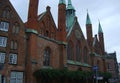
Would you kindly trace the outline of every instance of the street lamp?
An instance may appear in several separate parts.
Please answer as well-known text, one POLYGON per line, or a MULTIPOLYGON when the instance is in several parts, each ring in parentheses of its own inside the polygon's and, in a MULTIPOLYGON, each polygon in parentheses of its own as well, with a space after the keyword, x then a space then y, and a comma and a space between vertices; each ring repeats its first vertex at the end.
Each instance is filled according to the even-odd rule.
POLYGON ((94 68, 93 69, 95 72, 96 83, 98 83, 97 77, 98 75, 98 66, 96 65, 92 67, 94 68))

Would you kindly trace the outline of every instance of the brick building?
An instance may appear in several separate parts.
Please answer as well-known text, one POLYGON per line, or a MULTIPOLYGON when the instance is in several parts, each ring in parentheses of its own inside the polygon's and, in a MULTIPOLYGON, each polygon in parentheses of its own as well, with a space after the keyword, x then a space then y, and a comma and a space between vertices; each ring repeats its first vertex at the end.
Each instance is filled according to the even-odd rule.
POLYGON ((49 6, 47 6, 45 12, 44 12, 39 15, 37 15, 38 9, 38 4, 39 0, 30 0, 29 7, 28 15, 28 19, 27 22, 23 23, 21 19, 12 5, 9 0, 0 0, 0 83, 36 83, 38 82, 34 76, 33 75, 34 72, 40 69, 62 69, 66 68, 70 71, 93 71, 93 66, 98 66, 100 72, 107 72, 106 66, 106 62, 104 44, 104 35, 101 26, 99 22, 98 32, 99 33, 94 36, 93 37, 92 28, 92 24, 88 12, 87 14, 86 21, 86 25, 87 39, 85 39, 85 38, 75 14, 75 9, 72 4, 71 0, 68 0, 67 6, 65 0, 59 0, 58 9, 58 25, 56 25, 53 19, 49 6))
POLYGON ((111 72, 112 76, 112 78, 110 79, 112 83, 115 82, 117 82, 119 78, 119 66, 117 65, 119 65, 117 61, 116 54, 116 52, 112 53, 108 53, 106 61, 107 63, 107 71, 111 72))

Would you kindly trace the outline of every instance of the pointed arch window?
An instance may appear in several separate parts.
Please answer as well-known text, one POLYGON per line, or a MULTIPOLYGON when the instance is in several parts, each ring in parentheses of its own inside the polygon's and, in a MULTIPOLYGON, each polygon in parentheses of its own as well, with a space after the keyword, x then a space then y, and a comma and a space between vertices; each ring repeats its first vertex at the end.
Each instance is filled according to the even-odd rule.
POLYGON ((68 42, 67 49, 67 59, 69 60, 73 60, 73 47, 71 42, 68 42))
POLYGON ((45 36, 48 37, 49 35, 49 31, 47 29, 45 32, 45 36))
POLYGON ((79 44, 77 42, 76 47, 76 61, 81 61, 81 57, 80 52, 81 51, 80 48, 79 44))
POLYGON ((86 47, 85 46, 83 52, 84 56, 83 54, 84 58, 84 62, 87 63, 88 61, 88 56, 87 58, 88 54, 88 51, 86 47))
POLYGON ((50 48, 46 48, 44 51, 43 61, 43 65, 46 66, 50 66, 50 57, 51 51, 50 53, 50 48))

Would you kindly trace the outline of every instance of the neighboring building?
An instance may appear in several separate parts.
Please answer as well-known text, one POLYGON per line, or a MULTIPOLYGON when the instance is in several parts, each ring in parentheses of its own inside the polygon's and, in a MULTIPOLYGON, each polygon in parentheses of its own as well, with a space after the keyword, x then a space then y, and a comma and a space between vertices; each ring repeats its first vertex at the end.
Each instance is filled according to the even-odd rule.
POLYGON ((118 64, 119 70, 119 77, 120 75, 120 63, 118 64))
POLYGON ((112 72, 112 76, 111 80, 113 83, 117 81, 118 81, 119 77, 119 67, 117 62, 116 53, 116 52, 112 53, 108 53, 107 56, 107 72, 108 70, 111 74, 112 72))
MULTIPOLYGON (((65 0, 59 0, 58 9, 58 27, 55 23, 52 16, 49 5, 48 7, 47 5, 45 12, 44 12, 39 15, 37 15, 38 9, 38 4, 39 0, 30 0, 29 7, 28 15, 28 19, 27 22, 23 23, 21 19, 11 4, 9 0, 0 0, 0 83, 37 83, 38 81, 42 82, 47 81, 42 79, 36 80, 36 79, 33 75, 34 72, 40 69, 46 68, 53 69, 63 69, 67 67, 68 70, 73 71, 78 71, 76 70, 85 71, 93 71, 93 67, 96 66, 98 67, 99 71, 103 72, 107 72, 107 61, 109 62, 105 55, 106 55, 104 45, 104 36, 100 22, 99 23, 98 30, 98 34, 96 34, 93 38, 92 27, 92 23, 90 19, 89 15, 87 12, 86 25, 87 39, 85 39, 85 37, 82 31, 76 16, 75 13, 75 9, 72 4, 71 0, 68 0, 68 4, 66 8, 66 4, 65 0)), ((72 80, 73 82, 74 83, 76 81, 72 80)), ((57 83, 59 82, 55 82, 53 83, 57 83)), ((117 64, 112 64, 115 65, 117 64)))
POLYGON ((120 63, 118 63, 119 73, 119 83, 120 81, 120 63))

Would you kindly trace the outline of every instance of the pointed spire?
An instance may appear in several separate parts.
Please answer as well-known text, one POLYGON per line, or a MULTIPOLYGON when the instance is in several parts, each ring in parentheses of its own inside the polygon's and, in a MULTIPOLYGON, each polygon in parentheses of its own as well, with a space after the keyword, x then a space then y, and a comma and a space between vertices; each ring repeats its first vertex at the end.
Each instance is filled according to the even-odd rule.
POLYGON ((98 32, 99 33, 103 33, 103 31, 99 20, 98 32))
POLYGON ((88 13, 88 9, 87 12, 86 24, 91 24, 91 21, 88 13))
POLYGON ((71 9, 75 10, 75 9, 72 4, 71 0, 68 0, 68 4, 67 9, 71 9))
POLYGON ((66 1, 64 0, 59 0, 59 4, 66 4, 66 1))

